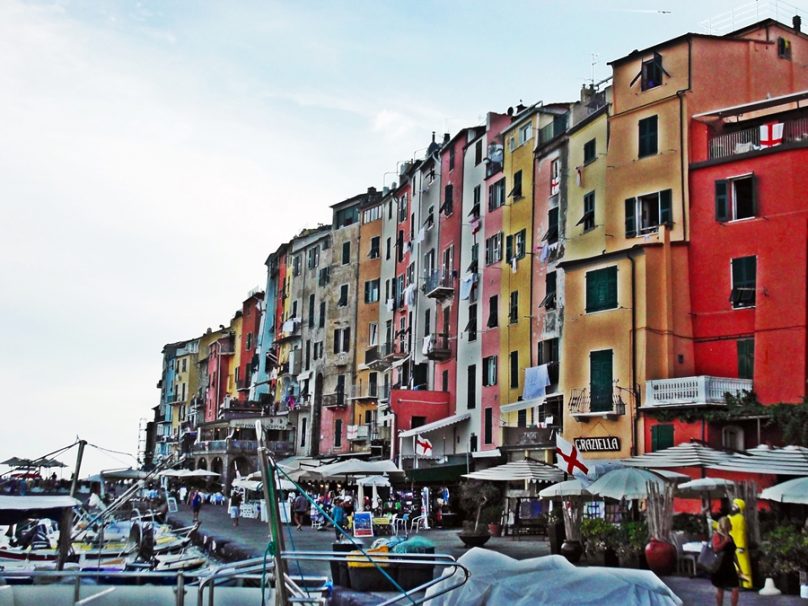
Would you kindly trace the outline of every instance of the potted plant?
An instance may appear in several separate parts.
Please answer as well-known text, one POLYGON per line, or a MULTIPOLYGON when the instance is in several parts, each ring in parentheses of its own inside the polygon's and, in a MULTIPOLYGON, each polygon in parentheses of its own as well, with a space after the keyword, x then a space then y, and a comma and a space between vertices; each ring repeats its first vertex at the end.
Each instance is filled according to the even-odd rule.
POLYGON ((471 547, 481 547, 488 541, 491 535, 487 525, 494 511, 501 511, 502 492, 495 484, 473 481, 460 483, 460 505, 467 513, 474 512, 474 521, 464 521, 463 530, 457 534, 465 545, 471 547), (485 509, 486 515, 482 516, 485 509))
POLYGON ((677 549, 669 540, 672 531, 673 517, 673 486, 667 482, 661 486, 648 482, 648 506, 646 518, 650 537, 644 551, 649 568, 659 576, 666 576, 672 574, 676 568, 678 556, 677 549))
POLYGON ((563 514, 560 506, 555 506, 547 515, 547 531, 551 554, 557 555, 561 553, 561 546, 565 539, 563 514))
POLYGON ((800 573, 804 573, 808 564, 808 536, 793 526, 783 525, 772 529, 764 538, 760 547, 762 555, 761 561, 767 576, 775 577, 777 587, 784 593, 794 595, 799 594, 800 586, 800 573))
POLYGON ((618 566, 616 550, 620 542, 620 529, 615 525, 601 518, 592 518, 581 521, 581 533, 588 561, 606 566, 618 566))
POLYGON ((617 554, 621 567, 640 568, 645 567, 644 548, 648 541, 648 531, 647 524, 643 521, 624 521, 620 524, 619 533, 619 539, 616 548, 617 554))

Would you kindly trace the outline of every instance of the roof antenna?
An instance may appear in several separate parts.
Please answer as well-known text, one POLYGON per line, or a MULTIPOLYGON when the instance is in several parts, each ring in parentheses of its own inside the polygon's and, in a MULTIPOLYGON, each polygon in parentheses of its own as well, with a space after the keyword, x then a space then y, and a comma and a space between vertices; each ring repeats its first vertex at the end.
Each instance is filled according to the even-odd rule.
POLYGON ((591 85, 594 90, 595 83, 595 67, 597 63, 597 59, 598 57, 597 53, 591 52, 591 85))

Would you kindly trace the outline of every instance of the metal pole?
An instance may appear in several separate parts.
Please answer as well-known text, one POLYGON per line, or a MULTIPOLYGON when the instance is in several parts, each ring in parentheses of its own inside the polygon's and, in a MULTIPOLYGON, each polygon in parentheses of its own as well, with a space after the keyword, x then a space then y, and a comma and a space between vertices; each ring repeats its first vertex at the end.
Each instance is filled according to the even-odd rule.
MULTIPOLYGON (((76 462, 73 479, 71 485, 70 492, 70 496, 74 498, 77 491, 77 487, 84 449, 87 443, 87 442, 83 440, 79 440, 78 445, 77 457, 76 462)), ((103 477, 102 480, 103 483, 103 477)))
POLYGON ((267 505, 268 521, 268 526, 274 545, 275 583, 275 605, 280 606, 289 606, 286 584, 286 566, 281 554, 285 549, 281 526, 279 506, 276 493, 275 478, 276 472, 265 445, 263 428, 260 421, 256 421, 256 432, 258 440, 258 459, 262 474, 263 484, 263 490, 267 505))

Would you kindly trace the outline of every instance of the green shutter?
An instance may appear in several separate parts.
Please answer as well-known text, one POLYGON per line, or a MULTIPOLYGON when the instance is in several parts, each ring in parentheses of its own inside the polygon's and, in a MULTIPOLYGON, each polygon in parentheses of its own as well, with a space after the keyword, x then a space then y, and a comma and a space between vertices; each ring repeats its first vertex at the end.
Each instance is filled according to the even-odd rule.
POLYGON ((613 350, 603 350, 590 352, 590 408, 591 412, 600 412, 612 410, 613 374, 613 350))
POLYGON ((635 198, 629 198, 625 200, 625 237, 630 238, 636 236, 636 202, 635 198))
POLYGON ((725 180, 719 180, 715 182, 715 208, 716 220, 720 222, 725 222, 729 220, 728 203, 728 182, 725 180))
POLYGON ((672 210, 672 191, 668 189, 660 192, 659 197, 660 224, 670 227, 673 225, 672 210))
POLYGON ((754 365, 754 338, 738 339, 737 344, 738 372, 738 377, 744 379, 753 379, 754 365))
POLYGON ((665 425, 656 425, 651 428, 651 450, 654 452, 672 447, 674 444, 674 426, 667 424, 665 425))
POLYGON ((617 292, 617 266, 613 266, 603 270, 604 272, 606 282, 605 287, 605 297, 604 308, 607 309, 616 308, 618 299, 617 292))
POLYGON ((617 307, 617 266, 613 266, 602 269, 586 273, 586 313, 608 309, 612 309, 617 307))
POLYGON ((506 238, 506 254, 505 258, 506 262, 510 262, 513 255, 513 236, 509 235, 506 238))

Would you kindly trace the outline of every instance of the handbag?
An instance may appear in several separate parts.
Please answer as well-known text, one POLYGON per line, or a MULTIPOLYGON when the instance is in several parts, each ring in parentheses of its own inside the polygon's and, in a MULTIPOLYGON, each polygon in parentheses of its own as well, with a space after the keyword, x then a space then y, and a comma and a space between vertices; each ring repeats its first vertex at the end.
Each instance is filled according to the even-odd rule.
POLYGON ((720 552, 716 553, 713 548, 711 542, 708 541, 703 545, 699 556, 697 560, 698 565, 708 573, 711 574, 717 572, 723 562, 724 552, 720 552))

